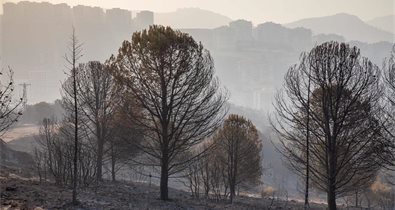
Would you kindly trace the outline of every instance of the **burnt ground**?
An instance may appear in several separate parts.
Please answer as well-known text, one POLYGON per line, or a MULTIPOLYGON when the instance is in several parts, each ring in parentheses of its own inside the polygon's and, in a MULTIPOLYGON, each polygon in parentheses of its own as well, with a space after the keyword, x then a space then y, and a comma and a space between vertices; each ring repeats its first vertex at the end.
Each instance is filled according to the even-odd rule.
MULTIPOLYGON (((242 197, 238 197, 234 203, 232 204, 225 200, 219 201, 208 199, 199 199, 191 197, 189 192, 172 189, 169 190, 169 196, 173 199, 167 202, 159 200, 159 186, 150 186, 145 183, 119 182, 104 182, 99 186, 87 187, 79 190, 78 198, 81 204, 77 206, 70 205, 71 193, 71 189, 67 189, 60 187, 48 182, 42 183, 32 178, 25 178, 12 173, 5 175, 0 173, 0 201, 1 209, 78 209, 82 210, 111 209, 117 210, 128 209, 217 209, 296 209, 302 209, 302 205, 295 201, 277 201, 269 199, 242 197)), ((323 209, 323 206, 316 205, 313 209, 323 209)))

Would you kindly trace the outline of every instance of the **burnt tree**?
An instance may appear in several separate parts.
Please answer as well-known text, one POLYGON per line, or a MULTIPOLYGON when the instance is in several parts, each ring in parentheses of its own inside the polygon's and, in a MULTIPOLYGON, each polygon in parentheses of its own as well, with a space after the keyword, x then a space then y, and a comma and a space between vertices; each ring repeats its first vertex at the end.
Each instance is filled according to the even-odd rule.
POLYGON ((382 108, 380 103, 383 90, 380 80, 380 70, 366 58, 361 57, 359 49, 342 43, 328 42, 314 48, 308 53, 302 55, 300 64, 290 68, 285 77, 284 89, 277 95, 275 106, 277 114, 272 123, 280 138, 281 147, 279 149, 288 160, 290 167, 296 171, 301 177, 305 176, 307 161, 307 151, 309 151, 309 166, 310 179, 313 186, 327 193, 327 197, 329 209, 336 209, 336 198, 351 194, 357 190, 365 188, 372 183, 383 164, 382 155, 388 152, 383 133, 383 128, 381 120, 382 108), (309 131, 309 141, 305 141, 307 130, 309 131))
POLYGON ((262 143, 258 135, 258 131, 252 122, 239 115, 231 114, 224 122, 222 127, 218 131, 213 138, 214 148, 211 152, 217 154, 217 158, 219 158, 219 162, 223 165, 227 172, 227 180, 230 192, 230 199, 232 203, 236 193, 236 188, 239 188, 241 184, 246 184, 255 185, 261 183, 262 168, 261 155, 262 143))
POLYGON ((179 31, 174 31, 170 27, 152 26, 147 30, 134 33, 131 41, 124 41, 117 57, 112 57, 110 62, 113 66, 113 74, 122 85, 126 86, 141 107, 143 113, 135 118, 139 125, 144 131, 144 144, 139 144, 139 148, 154 162, 144 163, 146 165, 155 165, 160 167, 160 197, 163 201, 168 199, 168 182, 169 176, 184 170, 188 162, 196 158, 184 155, 192 147, 198 144, 206 137, 212 134, 219 125, 223 116, 222 108, 226 100, 226 96, 221 92, 218 81, 214 75, 214 66, 212 58, 209 53, 201 44, 194 41, 192 37, 179 31))

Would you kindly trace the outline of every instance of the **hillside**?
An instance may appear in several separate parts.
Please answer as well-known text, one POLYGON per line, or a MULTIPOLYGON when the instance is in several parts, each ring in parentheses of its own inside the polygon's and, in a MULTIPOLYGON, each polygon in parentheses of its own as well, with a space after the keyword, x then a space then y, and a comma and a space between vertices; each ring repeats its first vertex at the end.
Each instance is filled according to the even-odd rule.
POLYGON ((348 41, 356 40, 364 42, 372 43, 381 41, 385 41, 394 42, 394 34, 374 27, 366 23, 360 19, 356 16, 344 13, 340 13, 335 15, 329 16, 320 17, 303 19, 298 21, 287 24, 285 26, 293 28, 300 27, 304 27, 312 30, 314 34, 329 34, 334 33, 342 36, 348 41))
POLYGON ((9 168, 17 170, 21 170, 22 169, 24 170, 31 167, 34 163, 33 164, 33 159, 31 155, 27 153, 19 151, 14 150, 9 147, 6 142, 4 142, 1 138, 0 141, 0 171, 4 170, 5 168, 9 168))
POLYGON ((388 32, 395 33, 395 15, 388 15, 386 16, 378 17, 367 21, 367 23, 375 27, 388 32))

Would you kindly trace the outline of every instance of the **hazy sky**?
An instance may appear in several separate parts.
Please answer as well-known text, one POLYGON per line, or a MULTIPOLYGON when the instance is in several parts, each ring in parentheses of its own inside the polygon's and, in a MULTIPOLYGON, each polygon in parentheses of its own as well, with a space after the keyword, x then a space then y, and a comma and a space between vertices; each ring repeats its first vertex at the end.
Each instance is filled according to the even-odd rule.
MULTIPOLYGON (((285 23, 304 18, 330 15, 343 12, 358 15, 361 19, 366 20, 385 15, 394 14, 395 8, 395 0, 46 0, 47 2, 56 3, 66 3, 70 5, 76 5, 78 4, 98 6, 105 8, 110 8, 117 7, 132 10, 151 10, 157 12, 167 12, 176 10, 177 8, 192 7, 197 7, 213 11, 227 16, 233 19, 245 19, 253 21, 255 24, 267 21, 272 21, 280 23, 285 23)), ((3 2, 17 2, 20 0, 0 0, 3 2)), ((41 0, 30 0, 33 1, 43 1, 41 0)), ((1 13, 3 8, 0 8, 1 13)))

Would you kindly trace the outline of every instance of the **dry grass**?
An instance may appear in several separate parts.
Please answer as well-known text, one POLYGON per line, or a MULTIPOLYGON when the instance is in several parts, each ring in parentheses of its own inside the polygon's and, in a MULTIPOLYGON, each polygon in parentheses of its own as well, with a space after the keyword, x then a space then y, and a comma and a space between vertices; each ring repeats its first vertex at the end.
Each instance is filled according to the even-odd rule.
POLYGON ((35 125, 27 124, 29 125, 24 125, 16 127, 11 128, 3 133, 0 137, 6 142, 11 142, 11 141, 25 137, 36 135, 39 133, 39 126, 35 125))

